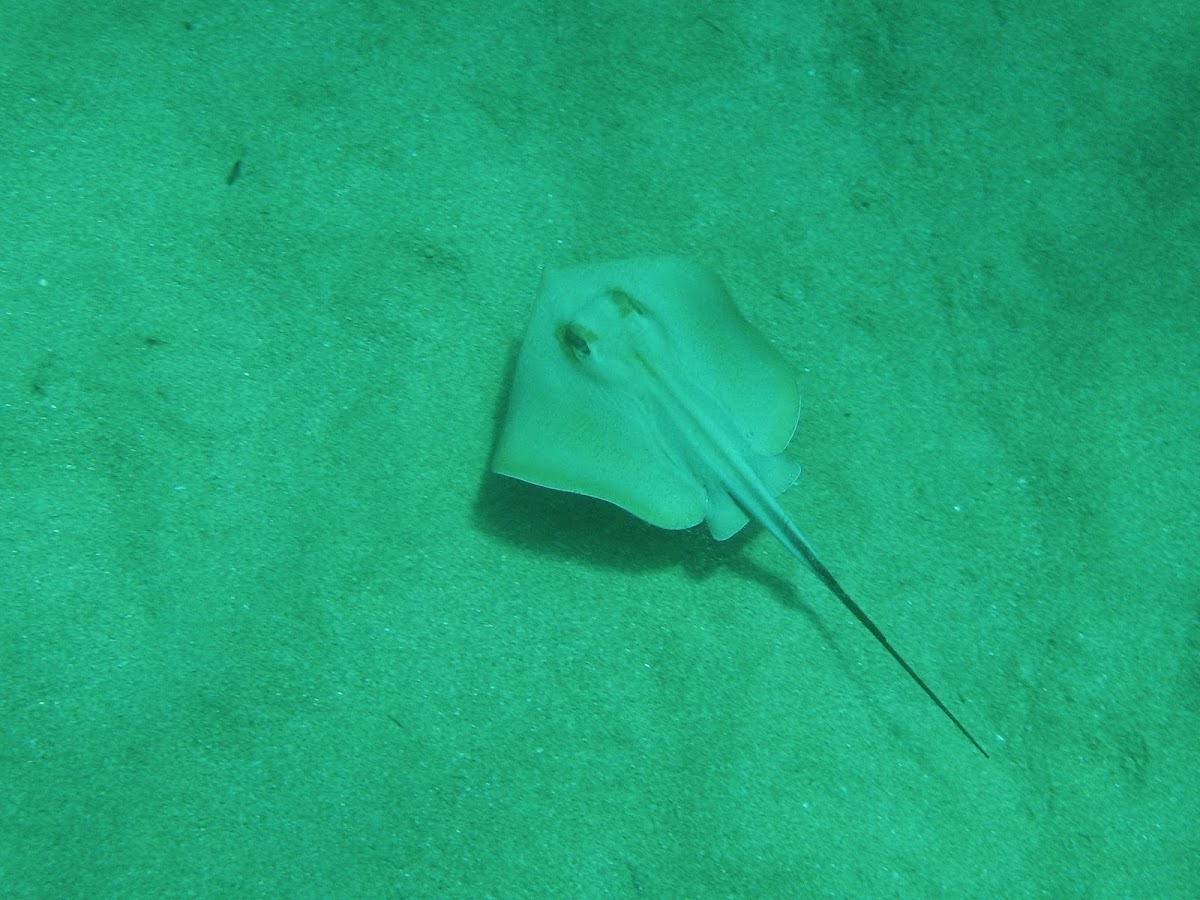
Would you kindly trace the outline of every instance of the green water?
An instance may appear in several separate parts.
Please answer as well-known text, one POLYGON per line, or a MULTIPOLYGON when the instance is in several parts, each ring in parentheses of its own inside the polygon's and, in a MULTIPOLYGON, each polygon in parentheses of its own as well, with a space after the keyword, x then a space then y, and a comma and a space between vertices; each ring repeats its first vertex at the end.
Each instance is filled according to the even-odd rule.
POLYGON ((1200 435, 1200 13, 1189 3, 399 3, 20 3, 0 3, 0 748, 0 894, 17 897, 1195 897, 1200 879, 1200 580, 1195 563, 1200 435), (843 584, 990 753, 980 756, 814 578, 757 529, 718 545, 703 531, 660 532, 609 506, 488 475, 505 386, 542 267, 652 253, 683 254, 720 272, 744 313, 795 367, 805 401, 792 451, 805 472, 782 502, 843 584))

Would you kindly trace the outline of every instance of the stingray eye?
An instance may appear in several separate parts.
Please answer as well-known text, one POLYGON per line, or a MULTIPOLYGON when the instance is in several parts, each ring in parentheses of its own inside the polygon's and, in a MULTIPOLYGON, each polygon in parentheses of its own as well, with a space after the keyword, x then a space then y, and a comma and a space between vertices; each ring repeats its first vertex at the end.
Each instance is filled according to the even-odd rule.
POLYGON ((590 340, 594 340, 595 336, 585 330, 577 323, 572 322, 561 326, 558 331, 558 339, 565 353, 577 361, 581 362, 587 359, 591 353, 590 340))
POLYGON ((617 307, 618 313, 623 319, 631 314, 644 315, 646 311, 645 307, 635 298, 627 292, 617 287, 613 287, 608 291, 611 299, 617 307))

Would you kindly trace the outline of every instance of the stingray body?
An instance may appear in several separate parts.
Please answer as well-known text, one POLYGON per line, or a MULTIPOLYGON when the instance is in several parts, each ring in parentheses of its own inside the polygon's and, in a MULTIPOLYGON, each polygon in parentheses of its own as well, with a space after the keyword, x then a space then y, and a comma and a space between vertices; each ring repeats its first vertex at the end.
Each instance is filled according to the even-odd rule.
POLYGON ((800 467, 783 453, 795 430, 800 404, 797 384, 782 356, 741 316, 718 279, 702 267, 675 258, 648 258, 546 270, 518 358, 507 413, 492 466, 495 472, 533 483, 611 501, 655 526, 679 530, 705 521, 716 540, 728 539, 753 518, 814 573, 982 754, 986 752, 889 642, 883 633, 832 576, 775 497, 796 480, 800 467))

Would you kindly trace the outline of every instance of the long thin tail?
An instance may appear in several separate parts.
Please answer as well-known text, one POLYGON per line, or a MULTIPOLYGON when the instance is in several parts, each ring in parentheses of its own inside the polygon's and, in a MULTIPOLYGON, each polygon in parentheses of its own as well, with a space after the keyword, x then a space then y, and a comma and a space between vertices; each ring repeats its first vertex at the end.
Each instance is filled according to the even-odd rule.
POLYGON ((793 541, 794 549, 804 562, 892 657, 954 725, 985 758, 990 758, 987 752, 925 682, 893 647, 885 635, 858 604, 850 597, 812 550, 804 539, 793 541))

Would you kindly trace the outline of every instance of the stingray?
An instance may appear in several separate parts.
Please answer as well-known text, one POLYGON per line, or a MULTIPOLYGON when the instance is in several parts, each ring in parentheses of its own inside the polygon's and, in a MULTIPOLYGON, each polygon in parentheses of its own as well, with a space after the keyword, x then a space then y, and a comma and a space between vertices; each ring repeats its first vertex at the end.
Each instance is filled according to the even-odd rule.
POLYGON ((528 482, 609 501, 657 527, 680 530, 705 522, 715 540, 727 540, 753 519, 809 568, 983 756, 988 754, 827 569, 776 498, 799 477, 799 465, 783 453, 796 428, 800 403, 797 383, 781 354, 740 315, 719 279, 703 267, 676 258, 645 258, 545 270, 516 364, 506 416, 492 463, 494 472, 528 482))

